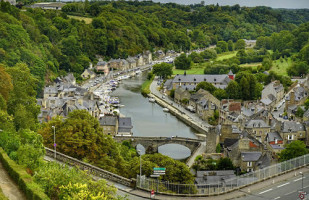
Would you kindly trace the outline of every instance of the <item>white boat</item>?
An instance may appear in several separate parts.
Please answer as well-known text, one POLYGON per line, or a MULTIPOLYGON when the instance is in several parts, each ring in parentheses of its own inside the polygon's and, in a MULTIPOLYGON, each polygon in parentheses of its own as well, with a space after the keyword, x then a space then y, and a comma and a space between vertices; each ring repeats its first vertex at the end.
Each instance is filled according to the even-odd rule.
POLYGON ((155 99, 151 97, 152 98, 147 99, 150 101, 148 102, 154 103, 155 101, 155 99))
POLYGON ((169 109, 167 108, 163 108, 164 113, 165 112, 169 112, 169 109))

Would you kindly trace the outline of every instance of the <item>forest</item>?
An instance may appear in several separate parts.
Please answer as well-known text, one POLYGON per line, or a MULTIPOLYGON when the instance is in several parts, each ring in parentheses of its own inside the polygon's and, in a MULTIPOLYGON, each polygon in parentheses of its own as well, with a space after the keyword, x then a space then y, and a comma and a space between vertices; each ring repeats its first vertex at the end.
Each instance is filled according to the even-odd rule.
MULTIPOLYGON (((59 132, 57 140, 61 141, 59 148, 62 152, 126 177, 131 178, 138 173, 139 157, 129 143, 117 144, 108 136, 102 135, 96 119, 81 111, 74 112, 66 119, 56 118, 45 124, 39 124, 37 118, 40 109, 36 103, 36 97, 40 96, 44 86, 49 84, 58 76, 72 71, 77 78, 89 66, 89 62, 96 62, 99 55, 106 60, 113 58, 124 58, 149 50, 153 52, 159 49, 181 51, 185 52, 195 49, 216 45, 215 50, 205 51, 199 55, 191 55, 189 62, 198 63, 202 60, 216 58, 217 54, 237 50, 236 57, 216 62, 206 67, 203 73, 226 73, 231 69, 238 74, 236 80, 231 82, 226 91, 217 91, 217 95, 227 95, 231 98, 241 98, 236 95, 245 95, 244 99, 258 99, 261 83, 266 83, 278 78, 286 86, 290 85, 289 78, 270 72, 268 76, 260 73, 270 68, 270 60, 285 59, 293 59, 294 65, 288 69, 288 75, 297 76, 308 73, 309 51, 309 14, 308 10, 286 10, 263 7, 248 8, 237 5, 231 6, 207 5, 198 4, 187 6, 170 3, 166 4, 132 1, 105 1, 69 3, 60 11, 35 9, 24 7, 22 11, 6 2, 0 1, 0 145, 12 160, 21 165, 26 167, 27 171, 43 191, 52 198, 61 199, 74 195, 78 198, 86 184, 91 185, 89 197, 99 197, 103 194, 96 188, 103 187, 107 199, 121 199, 115 195, 115 190, 106 186, 106 182, 94 182, 84 173, 60 167, 55 164, 43 164, 44 145, 51 147, 52 141, 52 126, 57 126, 59 132), (252 75, 253 71, 240 69, 239 64, 262 61, 261 68, 252 75), (257 47, 249 51, 243 50, 242 39, 257 39, 257 47), (71 17, 80 16, 90 18, 90 23, 71 17), (68 194, 74 190, 77 194, 68 194), (61 191, 55 197, 55 191, 61 191), (45 180, 47 175, 51 181, 45 180), (243 87, 248 84, 251 88, 243 87), (96 145, 92 148, 93 141, 96 145)), ((175 169, 173 173, 167 173, 165 180, 181 183, 192 183, 194 178, 185 164, 162 155, 143 155, 143 172, 149 176, 153 167, 164 165, 175 169)), ((31 1, 24 1, 26 5, 31 1)))

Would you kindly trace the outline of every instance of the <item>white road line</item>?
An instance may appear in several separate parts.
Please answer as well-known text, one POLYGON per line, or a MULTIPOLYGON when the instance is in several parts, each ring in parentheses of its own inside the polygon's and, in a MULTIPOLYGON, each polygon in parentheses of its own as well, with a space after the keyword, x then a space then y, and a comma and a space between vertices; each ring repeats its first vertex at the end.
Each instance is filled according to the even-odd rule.
POLYGON ((290 184, 290 182, 287 182, 287 183, 277 186, 277 188, 279 188, 286 185, 290 184))
POLYGON ((303 178, 297 178, 299 179, 294 180, 294 182, 301 180, 303 178))
POLYGON ((292 192, 287 193, 284 195, 289 195, 295 192, 296 191, 292 191, 292 192))
POLYGON ((273 188, 269 189, 259 193, 260 194, 261 194, 265 193, 274 189, 271 189, 273 188))
POLYGON ((280 196, 277 197, 272 200, 276 200, 280 198, 280 196))

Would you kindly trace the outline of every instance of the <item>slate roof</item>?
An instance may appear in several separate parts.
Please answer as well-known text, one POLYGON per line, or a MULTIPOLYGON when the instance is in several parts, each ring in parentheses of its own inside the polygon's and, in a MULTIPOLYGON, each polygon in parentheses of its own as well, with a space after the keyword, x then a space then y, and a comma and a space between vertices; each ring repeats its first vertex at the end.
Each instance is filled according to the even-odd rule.
MULTIPOLYGON (((216 84, 226 85, 232 80, 230 79, 229 79, 228 75, 224 74, 219 74, 217 75, 176 75, 173 80, 173 83, 199 83, 205 81, 213 84, 218 83, 216 84)), ((214 85, 216 86, 218 85, 214 85)))
POLYGON ((106 66, 107 64, 107 62, 103 61, 99 61, 97 64, 97 66, 106 66))
POLYGON ((261 152, 241 152, 241 155, 242 161, 247 162, 253 162, 258 161, 262 154, 261 152))
POLYGON ((226 138, 224 141, 224 147, 229 147, 236 143, 239 139, 226 138))
POLYGON ((261 128, 268 128, 271 126, 268 126, 263 120, 257 119, 259 120, 250 120, 248 124, 247 123, 246 128, 258 128, 256 127, 261 128))
POLYGON ((303 116, 309 118, 309 109, 306 111, 305 111, 303 116))
POLYGON ((270 144, 270 145, 273 149, 277 149, 282 150, 286 148, 280 146, 276 144, 270 144))
POLYGON ((279 140, 283 140, 279 133, 277 132, 271 132, 269 133, 268 133, 266 137, 268 142, 272 142, 275 141, 276 138, 279 142, 279 140))
POLYGON ((117 118, 118 117, 112 116, 103 116, 99 121, 101 126, 116 126, 117 118))
POLYGON ((293 121, 286 121, 282 123, 282 132, 286 133, 291 132, 305 131, 305 128, 301 123, 293 121))
POLYGON ((172 80, 173 79, 169 79, 165 81, 167 82, 164 83, 164 87, 168 90, 172 90, 173 89, 172 80))
POLYGON ((44 90, 44 94, 57 94, 58 92, 57 88, 55 87, 45 87, 44 90))
POLYGON ((268 98, 265 98, 260 100, 263 104, 268 105, 269 105, 273 102, 268 98))
POLYGON ((220 171, 197 171, 197 176, 195 180, 195 183, 199 185, 205 185, 203 184, 211 185, 215 185, 224 183, 225 181, 236 177, 233 170, 224 170, 220 171))
POLYGON ((120 117, 119 120, 119 127, 124 128, 133 128, 131 120, 131 117, 120 117))

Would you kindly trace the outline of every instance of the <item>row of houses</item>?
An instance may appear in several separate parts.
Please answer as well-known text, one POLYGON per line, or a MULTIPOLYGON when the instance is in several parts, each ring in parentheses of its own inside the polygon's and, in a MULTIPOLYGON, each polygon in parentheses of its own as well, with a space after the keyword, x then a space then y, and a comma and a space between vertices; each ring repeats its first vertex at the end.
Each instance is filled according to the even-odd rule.
POLYGON ((150 51, 146 51, 145 53, 137 55, 138 56, 133 57, 129 57, 126 59, 112 59, 108 62, 101 60, 100 59, 95 68, 97 72, 103 72, 106 74, 108 74, 110 69, 116 70, 123 71, 146 65, 151 63, 152 61, 152 54, 150 51))
POLYGON ((40 122, 47 122, 53 118, 57 116, 61 116, 64 118, 68 117, 69 113, 75 110, 85 110, 92 116, 98 119, 103 130, 103 133, 109 135, 131 135, 133 126, 130 117, 121 117, 117 116, 103 115, 104 110, 106 103, 101 101, 100 97, 91 92, 86 89, 76 85, 76 81, 73 74, 69 73, 66 77, 61 78, 57 78, 55 84, 44 88, 44 93, 42 99, 37 99, 38 105, 42 106, 41 107, 41 112, 38 117, 40 122))

